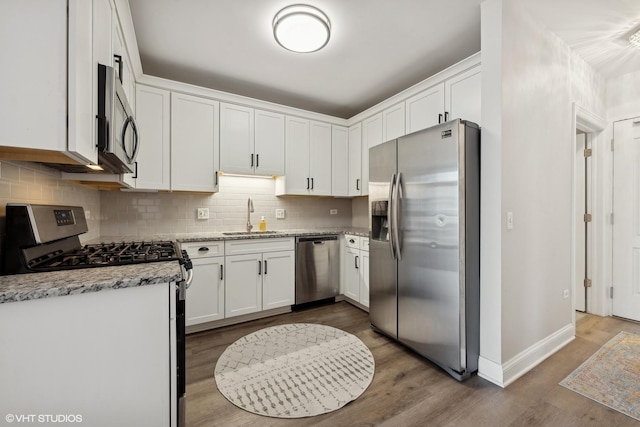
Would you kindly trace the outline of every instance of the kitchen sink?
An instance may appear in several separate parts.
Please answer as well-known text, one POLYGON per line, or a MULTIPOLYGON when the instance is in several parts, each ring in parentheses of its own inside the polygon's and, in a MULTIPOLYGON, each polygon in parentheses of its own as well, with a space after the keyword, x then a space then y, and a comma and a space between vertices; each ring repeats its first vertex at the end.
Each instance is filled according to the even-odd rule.
POLYGON ((280 232, 278 231, 253 231, 249 232, 245 231, 240 231, 236 232, 224 232, 221 234, 231 236, 254 235, 276 234, 280 232))

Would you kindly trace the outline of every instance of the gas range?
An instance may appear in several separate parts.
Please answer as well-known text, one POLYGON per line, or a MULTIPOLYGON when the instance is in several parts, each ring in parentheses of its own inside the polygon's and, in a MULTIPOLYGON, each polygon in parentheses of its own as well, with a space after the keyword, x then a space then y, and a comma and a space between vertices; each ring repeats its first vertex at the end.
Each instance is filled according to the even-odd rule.
POLYGON ((176 241, 151 241, 121 242, 81 245, 78 236, 88 231, 83 207, 22 204, 7 204, 5 257, 4 274, 53 271, 97 267, 126 265, 130 264, 177 260, 183 264, 188 257, 180 251, 176 241))

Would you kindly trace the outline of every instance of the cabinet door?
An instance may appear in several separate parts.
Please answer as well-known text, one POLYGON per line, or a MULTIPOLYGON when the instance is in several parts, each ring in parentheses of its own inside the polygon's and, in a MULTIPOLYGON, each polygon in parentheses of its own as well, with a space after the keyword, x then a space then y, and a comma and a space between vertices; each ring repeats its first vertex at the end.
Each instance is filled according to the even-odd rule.
POLYGON ((225 256, 225 318, 257 312, 262 310, 262 274, 260 274, 262 269, 262 254, 249 254, 245 255, 225 256))
POLYGON ((358 196, 362 194, 362 132, 362 124, 359 123, 350 127, 349 130, 348 142, 349 146, 349 183, 348 196, 358 196))
POLYGON ((309 194, 310 185, 309 162, 310 153, 309 148, 309 120, 292 117, 287 116, 285 121, 286 125, 286 188, 285 190, 286 194, 294 194, 305 195, 309 194))
POLYGON ((343 252, 344 278, 344 295, 356 301, 360 301, 360 279, 359 272, 360 262, 359 255, 360 251, 356 249, 345 247, 343 252))
POLYGON ((369 252, 365 251, 360 251, 359 268, 359 301, 363 306, 369 307, 369 252))
POLYGON ((431 127, 439 123, 443 120, 444 108, 444 83, 439 84, 426 90, 410 98, 405 101, 406 109, 406 132, 407 134, 431 127))
POLYGON ((459 118, 470 121, 480 125, 481 113, 481 68, 479 65, 455 76, 445 82, 445 109, 448 113, 449 120, 459 118))
POLYGON ((282 176, 285 172, 285 122, 284 115, 260 110, 255 110, 255 173, 262 175, 271 175, 282 176))
POLYGON ((193 325, 223 319, 225 314, 224 309, 224 257, 212 257, 210 258, 193 259, 193 281, 187 292, 186 311, 186 326, 193 325))
POLYGON ((311 181, 311 194, 316 195, 331 195, 331 182, 332 178, 331 173, 331 125, 326 123, 312 121, 310 124, 310 168, 309 166, 311 181))
POLYGON ((218 101, 176 93, 172 93, 171 98, 171 188, 175 190, 213 192, 216 188, 216 172, 214 166, 214 149, 219 143, 218 136, 218 101))
POLYGON ((139 189, 170 190, 170 166, 171 162, 170 155, 170 92, 168 91, 142 85, 137 85, 137 95, 136 120, 138 125, 140 137, 140 147, 136 162, 136 172, 135 187, 139 189))
POLYGON ((383 111, 383 142, 385 142, 399 137, 405 135, 405 103, 401 102, 383 111))
POLYGON ((362 195, 368 195, 369 171, 369 149, 383 142, 382 125, 382 112, 368 119, 363 122, 362 162, 362 195))
POLYGON ((348 129, 345 127, 332 125, 332 159, 331 163, 332 173, 331 191, 333 196, 349 196, 349 152, 348 129))
POLYGON ((253 173, 255 166, 254 139, 254 109, 230 104, 222 103, 220 106, 220 169, 225 172, 240 173, 253 173))
POLYGON ((265 310, 293 305, 295 301, 295 251, 284 251, 280 252, 263 253, 262 283, 262 292, 263 298, 262 305, 262 309, 265 310))

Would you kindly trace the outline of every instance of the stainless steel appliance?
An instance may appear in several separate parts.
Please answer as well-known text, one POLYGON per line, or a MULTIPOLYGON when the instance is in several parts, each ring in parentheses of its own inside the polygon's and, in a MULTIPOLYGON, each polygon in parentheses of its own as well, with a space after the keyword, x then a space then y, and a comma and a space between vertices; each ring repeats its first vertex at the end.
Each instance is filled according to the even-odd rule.
POLYGON ((338 292, 340 276, 339 249, 338 235, 324 235, 322 236, 302 236, 296 238, 296 267, 295 300, 296 305, 308 303, 326 299, 335 298, 338 292))
POLYGON ((398 341, 434 362, 458 380, 466 379, 477 369, 479 352, 479 162, 479 129, 476 124, 457 119, 385 143, 370 149, 370 170, 369 195, 371 218, 370 253, 370 319, 373 329, 398 341))
POLYGON ((3 275, 41 272, 165 261, 179 261, 182 266, 184 280, 176 284, 176 356, 177 417, 179 426, 184 426, 184 402, 186 387, 185 340, 185 293, 192 279, 192 266, 186 251, 180 251, 176 241, 127 242, 89 245, 81 246, 78 236, 88 231, 84 209, 77 206, 61 206, 26 204, 7 204, 6 209, 6 231, 3 275))

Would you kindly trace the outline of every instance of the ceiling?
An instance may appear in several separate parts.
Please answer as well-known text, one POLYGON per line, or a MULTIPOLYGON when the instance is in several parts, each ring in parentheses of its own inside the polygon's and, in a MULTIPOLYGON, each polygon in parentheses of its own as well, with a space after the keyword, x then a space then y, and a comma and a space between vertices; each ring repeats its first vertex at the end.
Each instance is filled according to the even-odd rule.
MULTIPOLYGON (((348 118, 479 51, 480 45, 480 0, 308 0, 311 4, 323 10, 331 19, 332 35, 328 45, 320 51, 308 54, 296 54, 283 49, 273 39, 271 23, 276 12, 295 1, 275 0, 129 0, 144 73, 344 118, 348 118)), ((631 48, 623 37, 640 26, 640 0, 521 0, 532 14, 607 78, 640 69, 640 50, 631 48)))

